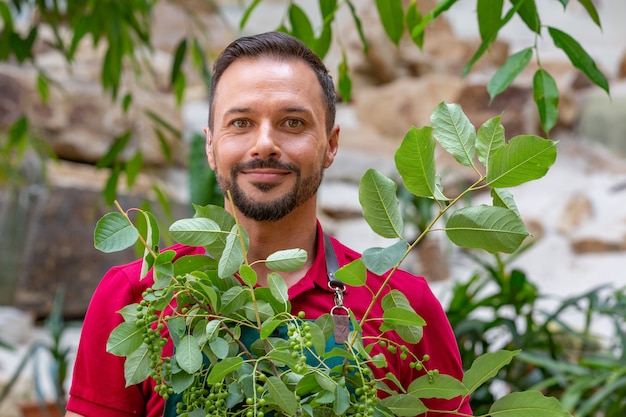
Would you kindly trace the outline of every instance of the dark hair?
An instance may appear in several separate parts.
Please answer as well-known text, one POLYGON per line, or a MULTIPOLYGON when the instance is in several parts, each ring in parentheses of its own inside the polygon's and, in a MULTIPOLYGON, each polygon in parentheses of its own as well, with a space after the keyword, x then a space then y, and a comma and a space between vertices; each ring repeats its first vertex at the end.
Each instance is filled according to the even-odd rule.
POLYGON ((228 45, 214 63, 214 69, 211 81, 209 101, 209 117, 208 121, 209 129, 213 130, 214 116, 213 107, 216 89, 222 75, 229 66, 238 59, 247 58, 269 57, 284 60, 301 60, 310 66, 314 72, 319 82, 326 107, 326 128, 329 133, 335 122, 336 106, 335 108, 336 95, 332 78, 322 60, 300 40, 282 32, 267 32, 256 35, 239 38, 228 45))

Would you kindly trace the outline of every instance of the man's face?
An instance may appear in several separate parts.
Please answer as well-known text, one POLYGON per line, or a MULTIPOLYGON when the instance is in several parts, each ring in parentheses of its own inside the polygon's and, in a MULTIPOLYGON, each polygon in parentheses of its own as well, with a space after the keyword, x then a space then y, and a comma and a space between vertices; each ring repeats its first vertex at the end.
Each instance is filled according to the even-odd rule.
POLYGON ((329 135, 326 130, 325 109, 320 85, 313 71, 306 63, 299 61, 280 61, 270 58, 240 59, 231 64, 221 77, 216 90, 214 102, 214 124, 212 133, 207 128, 207 153, 210 166, 215 170, 218 182, 223 192, 230 190, 236 207, 245 216, 258 221, 277 221, 304 204, 315 204, 316 193, 322 179, 324 169, 331 165, 336 153, 339 129, 336 125, 329 135))

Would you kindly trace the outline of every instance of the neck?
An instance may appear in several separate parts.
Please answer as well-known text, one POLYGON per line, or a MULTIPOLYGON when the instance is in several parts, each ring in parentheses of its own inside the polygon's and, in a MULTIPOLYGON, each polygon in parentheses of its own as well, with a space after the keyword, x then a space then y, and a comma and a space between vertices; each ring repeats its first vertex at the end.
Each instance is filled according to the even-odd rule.
POLYGON ((299 207, 284 218, 273 222, 260 222, 244 217, 240 212, 236 213, 238 220, 248 233, 250 242, 248 253, 248 263, 252 264, 258 275, 258 284, 263 286, 267 284, 267 274, 273 271, 265 267, 265 263, 255 263, 256 261, 263 260, 276 251, 300 248, 307 252, 307 260, 303 267, 296 271, 279 273, 290 287, 304 276, 314 261, 316 253, 317 221, 314 207, 311 213, 311 208, 299 207))

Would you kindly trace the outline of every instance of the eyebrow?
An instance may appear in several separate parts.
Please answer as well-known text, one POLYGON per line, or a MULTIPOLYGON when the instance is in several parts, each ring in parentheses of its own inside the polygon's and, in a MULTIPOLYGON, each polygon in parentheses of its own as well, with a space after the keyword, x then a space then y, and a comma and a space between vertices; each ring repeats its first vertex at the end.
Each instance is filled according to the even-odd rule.
MULTIPOLYGON (((286 113, 303 113, 308 115, 312 115, 313 113, 311 110, 305 107, 297 106, 286 106, 288 107, 281 108, 280 111, 286 113)), ((228 109, 224 114, 227 115, 253 113, 252 108, 248 107, 235 107, 228 109)))

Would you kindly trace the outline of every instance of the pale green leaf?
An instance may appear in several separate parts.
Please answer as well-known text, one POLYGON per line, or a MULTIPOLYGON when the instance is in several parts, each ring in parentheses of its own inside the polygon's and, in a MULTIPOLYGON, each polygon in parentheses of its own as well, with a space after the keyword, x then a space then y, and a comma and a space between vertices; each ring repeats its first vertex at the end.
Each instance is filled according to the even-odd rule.
POLYGON ((490 96, 491 100, 506 89, 529 63, 533 54, 533 50, 529 47, 509 56, 505 62, 496 72, 490 80, 487 86, 487 90, 490 96))
POLYGON ((495 188, 491 190, 491 195, 493 203, 493 206, 506 208, 514 212, 519 216, 520 214, 519 210, 514 200, 514 196, 509 192, 507 190, 495 188))
POLYGON ((97 223, 94 233, 94 244, 95 248, 105 253, 109 253, 123 250, 133 245, 137 241, 139 234, 137 230, 123 214, 116 212, 106 213, 97 223))
POLYGON ((215 355, 218 359, 224 359, 228 356, 229 352, 229 347, 228 342, 224 339, 219 337, 209 342, 209 346, 211 350, 215 355))
POLYGON ((470 167, 474 167, 476 132, 474 127, 464 113, 459 105, 455 103, 449 104, 441 102, 436 108, 430 118, 433 129, 433 134, 435 138, 447 152, 451 154, 460 164, 470 167))
POLYGON ((208 375, 206 381, 209 384, 214 384, 221 383, 226 376, 233 372, 237 371, 241 367, 243 363, 243 359, 238 356, 226 358, 218 362, 213 366, 208 375))
POLYGON ((422 326, 427 325, 423 318, 413 311, 413 309, 406 309, 398 307, 394 307, 385 310, 383 314, 383 319, 385 324, 394 326, 398 325, 407 326, 422 326))
POLYGON ((549 27, 548 30, 556 46, 564 51, 574 66, 582 71, 593 83, 609 93, 609 85, 607 80, 603 73, 598 69, 594 61, 591 57, 581 46, 576 40, 569 35, 553 27, 549 27))
POLYGON ((202 365, 202 354, 198 345, 197 339, 192 335, 184 335, 176 346, 175 356, 177 364, 186 372, 192 374, 201 369, 202 365))
POLYGON ((239 270, 239 266, 244 262, 244 255, 239 238, 237 225, 234 225, 226 239, 226 245, 218 264, 218 276, 221 278, 226 278, 232 275, 239 270))
POLYGON ((142 265, 140 275, 140 279, 145 278, 154 263, 155 258, 154 257, 148 248, 153 249, 159 245, 160 237, 158 223, 153 215, 147 211, 143 211, 142 213, 145 219, 146 230, 145 239, 146 245, 144 248, 142 259, 142 265))
POLYGON ((223 234, 216 222, 207 218, 191 218, 189 219, 182 219, 175 222, 170 226, 169 231, 173 239, 182 244, 192 246, 203 246, 208 245, 215 241, 218 235, 223 234))
POLYGON ((126 357, 124 364, 124 374, 127 387, 140 383, 147 379, 150 375, 151 370, 150 366, 151 360, 151 353, 148 349, 147 345, 142 344, 139 348, 126 357))
POLYGON ((489 415, 495 417, 572 417, 569 413, 563 409, 559 402, 556 398, 548 397, 544 396, 541 392, 532 390, 521 392, 515 392, 507 395, 497 400, 491 407, 489 411, 489 415))
POLYGON ((362 286, 365 284, 367 277, 367 270, 363 261, 361 257, 343 266, 334 273, 335 277, 347 285, 356 286, 362 286))
POLYGON ((514 212, 505 208, 481 205, 481 206, 468 207, 457 210, 450 216, 445 228, 447 236, 455 244, 462 247, 483 249, 492 253, 502 252, 512 253, 520 246, 524 239, 530 235, 520 217, 514 212))
POLYGON ((110 333, 106 346, 106 351, 118 356, 127 356, 139 348, 143 342, 143 329, 138 328, 134 322, 124 322, 119 325, 110 333))
POLYGON ((384 296, 381 302, 381 306, 384 310, 396 307, 400 307, 406 309, 413 309, 408 299, 405 294, 398 290, 394 289, 388 293, 384 296))
POLYGON ((442 374, 431 377, 428 375, 424 375, 414 380, 409 386, 407 390, 407 393, 418 398, 432 398, 451 399, 460 396, 464 396, 468 394, 468 390, 462 382, 451 376, 443 374, 442 374))
POLYGON ((296 249, 283 250, 275 252, 269 255, 266 260, 266 266, 273 271, 286 272, 296 271, 306 263, 307 257, 307 253, 305 250, 296 248, 296 249))
POLYGON ((556 125, 558 117, 559 91, 555 80, 548 72, 543 69, 538 69, 535 73, 533 79, 533 97, 538 110, 541 124, 544 131, 548 132, 556 125))
POLYGON ((505 188, 514 187, 529 181, 539 179, 545 175, 556 159, 556 142, 532 135, 520 135, 511 139, 508 144, 497 150, 490 159, 487 171, 487 185, 494 188, 505 188))
POLYGON ((273 403, 274 403, 283 411, 288 415, 293 415, 297 412, 298 403, 294 393, 289 390, 283 381, 279 378, 271 375, 267 380, 266 384, 269 396, 273 403))
POLYGON ((232 287, 227 290, 221 294, 221 304, 220 313, 225 314, 223 315, 229 314, 239 309, 245 305, 249 301, 250 297, 248 290, 241 287, 232 287))
POLYGON ((428 126, 419 129, 412 127, 407 131, 400 146, 394 155, 395 165, 403 180, 405 188, 416 196, 421 197, 433 198, 440 201, 447 200, 437 182, 437 178, 435 162, 435 153, 436 143, 432 133, 432 128, 428 126))
POLYGON ((278 301, 283 304, 287 303, 289 299, 288 296, 288 288, 286 283, 284 279, 279 274, 275 273, 271 273, 267 275, 268 284, 269 288, 273 297, 278 301))
POLYGON ((503 350, 493 352, 487 352, 475 359, 470 368, 465 373, 462 381, 470 394, 483 385, 487 381, 497 375, 497 374, 502 368, 510 363, 514 356, 520 353, 520 350, 511 351, 503 350))
POLYGON ((359 199, 363 212, 363 217, 375 233, 383 237, 390 238, 401 238, 403 229, 403 221, 400 213, 398 200, 396 196, 397 185, 393 181, 374 169, 368 169, 361 179, 359 189, 359 199))
POLYGON ((381 275, 392 268, 399 265, 408 251, 408 242, 401 240, 386 248, 375 247, 366 249, 363 253, 362 258, 366 268, 377 275, 381 275))
POLYGON ((395 416, 402 417, 410 417, 423 414, 428 410, 424 404, 419 399, 414 396, 406 394, 395 394, 380 400, 381 405, 389 409, 395 416))
POLYGON ((335 389, 335 400, 333 403, 333 410, 335 415, 339 416, 343 415, 348 409, 350 405, 350 394, 345 386, 337 385, 335 389))
POLYGON ((490 118, 478 129, 476 143, 476 150, 479 161, 486 167, 488 166, 488 162, 494 152, 505 145, 505 135, 504 128, 500 122, 501 115, 490 118))
POLYGON ((257 280, 257 275, 253 268, 246 264, 242 264, 239 268, 239 275, 242 280, 247 286, 252 287, 256 286, 257 280))
POLYGON ((166 287, 169 283, 173 275, 174 269, 172 262, 177 253, 173 250, 168 250, 161 253, 159 253, 154 263, 154 271, 155 289, 160 289, 166 287))

